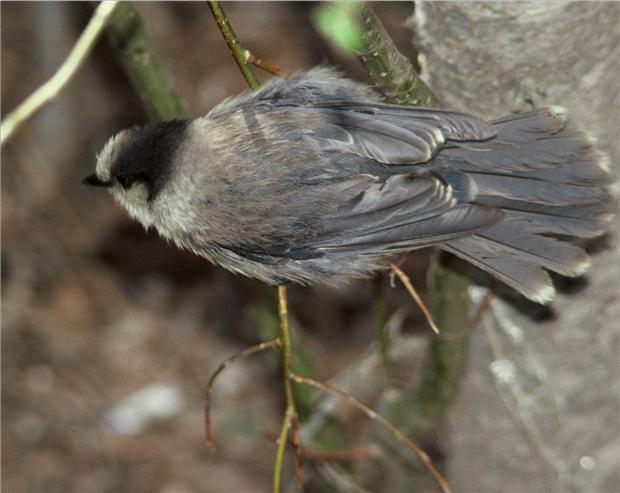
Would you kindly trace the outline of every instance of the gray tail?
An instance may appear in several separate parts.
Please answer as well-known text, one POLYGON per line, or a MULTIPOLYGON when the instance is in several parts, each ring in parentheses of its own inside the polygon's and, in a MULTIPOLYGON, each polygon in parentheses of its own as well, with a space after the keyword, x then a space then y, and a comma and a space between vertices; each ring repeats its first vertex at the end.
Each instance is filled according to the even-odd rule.
POLYGON ((569 241, 575 238, 592 238, 603 234, 609 227, 615 209, 610 187, 611 181, 605 157, 594 149, 593 138, 567 122, 564 108, 550 107, 521 114, 514 115, 492 122, 497 131, 497 138, 484 142, 456 143, 441 153, 446 162, 446 179, 454 185, 457 193, 466 194, 468 201, 500 208, 505 216, 501 222, 475 235, 445 243, 442 247, 488 272, 534 301, 544 303, 552 299, 555 291, 546 269, 571 277, 583 274, 590 264, 585 251, 569 241))

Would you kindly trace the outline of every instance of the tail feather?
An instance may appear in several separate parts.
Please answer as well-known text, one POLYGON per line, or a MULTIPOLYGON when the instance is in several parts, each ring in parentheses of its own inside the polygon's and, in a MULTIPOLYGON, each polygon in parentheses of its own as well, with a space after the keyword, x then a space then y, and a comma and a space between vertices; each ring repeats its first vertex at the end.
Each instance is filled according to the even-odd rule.
POLYGON ((582 249, 569 243, 560 241, 555 238, 536 233, 547 233, 546 228, 539 226, 535 226, 525 221, 504 220, 497 225, 476 235, 481 241, 493 243, 497 249, 502 251, 509 255, 521 257, 562 275, 573 277, 584 273, 589 266, 589 259, 582 249))
POLYGON ((550 301, 555 296, 555 290, 547 272, 528 260, 501 250, 497 251, 490 242, 482 241, 474 236, 451 241, 441 247, 445 250, 451 252, 487 272, 533 301, 544 304, 550 301))
POLYGON ((555 206, 569 206, 585 204, 595 204, 605 200, 608 196, 608 192, 604 187, 576 185, 536 179, 537 178, 525 178, 517 176, 490 174, 473 176, 478 188, 479 202, 492 205, 496 196, 515 201, 555 206))
POLYGON ((491 122, 498 133, 498 138, 504 138, 505 134, 510 134, 509 142, 527 142, 532 140, 532 135, 553 135, 565 128, 567 119, 566 110, 560 106, 549 106, 534 111, 514 114, 497 119, 491 122))
POLYGON ((594 238, 603 234, 609 226, 608 219, 604 217, 598 218, 586 217, 586 218, 563 215, 560 210, 560 214, 553 214, 553 211, 531 211, 515 209, 514 210, 503 207, 502 209, 507 219, 521 220, 541 228, 549 234, 579 238, 594 238))
POLYGON ((467 260, 498 278, 534 301, 546 303, 553 297, 554 291, 546 269, 571 277, 583 274, 589 264, 586 252, 569 242, 571 238, 593 238, 609 229, 615 206, 609 186, 611 180, 604 157, 594 149, 593 142, 585 133, 566 122, 565 112, 561 108, 553 107, 503 118, 493 122, 498 134, 495 140, 453 145, 443 153, 446 180, 458 187, 471 183, 475 190, 468 190, 467 197, 472 202, 500 208, 504 215, 503 221, 473 236, 450 241, 443 248, 467 260))

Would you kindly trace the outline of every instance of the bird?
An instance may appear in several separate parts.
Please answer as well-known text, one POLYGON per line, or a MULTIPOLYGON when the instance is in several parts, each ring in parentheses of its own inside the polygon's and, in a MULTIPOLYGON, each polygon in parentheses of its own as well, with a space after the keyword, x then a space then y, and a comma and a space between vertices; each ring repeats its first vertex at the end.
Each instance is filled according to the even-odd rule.
POLYGON ((85 178, 82 183, 107 188, 128 213, 147 229, 154 228, 164 238, 231 271, 272 284, 336 284, 387 269, 394 256, 425 247, 436 247, 466 260, 538 304, 550 302, 556 293, 548 271, 571 277, 583 275, 591 262, 576 240, 595 238, 608 231, 616 208, 608 162, 591 137, 569 120, 563 107, 549 106, 489 121, 458 111, 388 104, 368 85, 348 78, 335 69, 321 66, 269 81, 261 87, 224 100, 205 115, 194 119, 162 121, 123 130, 109 139, 97 157, 95 173, 85 178))

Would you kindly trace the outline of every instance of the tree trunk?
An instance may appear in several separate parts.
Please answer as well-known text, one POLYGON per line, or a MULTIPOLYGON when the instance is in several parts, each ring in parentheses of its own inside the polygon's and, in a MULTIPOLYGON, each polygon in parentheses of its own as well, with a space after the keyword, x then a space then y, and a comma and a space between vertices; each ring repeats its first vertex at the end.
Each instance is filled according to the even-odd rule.
MULTIPOLYGON (((587 283, 571 282, 571 293, 560 294, 550 309, 554 316, 540 322, 496 298, 472 335, 468 370, 456 404, 449 413, 443 449, 447 454, 448 477, 455 491, 558 492, 616 492, 620 481, 620 406, 619 391, 620 250, 614 244, 619 228, 616 220, 614 233, 606 248, 594 255, 587 283)), ((610 3, 473 3, 417 2, 412 27, 426 78, 446 108, 468 111, 486 117, 499 117, 511 112, 551 104, 565 105, 571 118, 597 137, 600 149, 607 153, 617 175, 620 159, 620 82, 620 4, 610 3)), ((482 295, 481 289, 471 288, 474 301, 482 295)))

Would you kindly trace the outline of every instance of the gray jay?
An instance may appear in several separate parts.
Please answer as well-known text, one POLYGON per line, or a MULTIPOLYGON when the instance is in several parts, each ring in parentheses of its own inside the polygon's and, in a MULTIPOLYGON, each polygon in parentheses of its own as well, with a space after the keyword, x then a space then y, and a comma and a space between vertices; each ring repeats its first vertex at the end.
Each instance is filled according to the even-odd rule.
POLYGON ((584 250, 567 240, 600 236, 610 224, 614 209, 606 163, 585 133, 569 122, 562 107, 548 107, 487 122, 466 113, 386 104, 366 85, 345 78, 332 69, 321 67, 269 82, 257 90, 221 102, 205 116, 191 120, 159 122, 123 130, 108 141, 98 156, 95 173, 84 180, 85 184, 106 187, 131 216, 147 228, 153 227, 165 238, 232 271, 274 284, 329 282, 345 278, 362 277, 384 267, 393 255, 433 245, 469 261, 536 302, 548 302, 555 290, 545 269, 567 276, 580 276, 590 264, 584 250))

